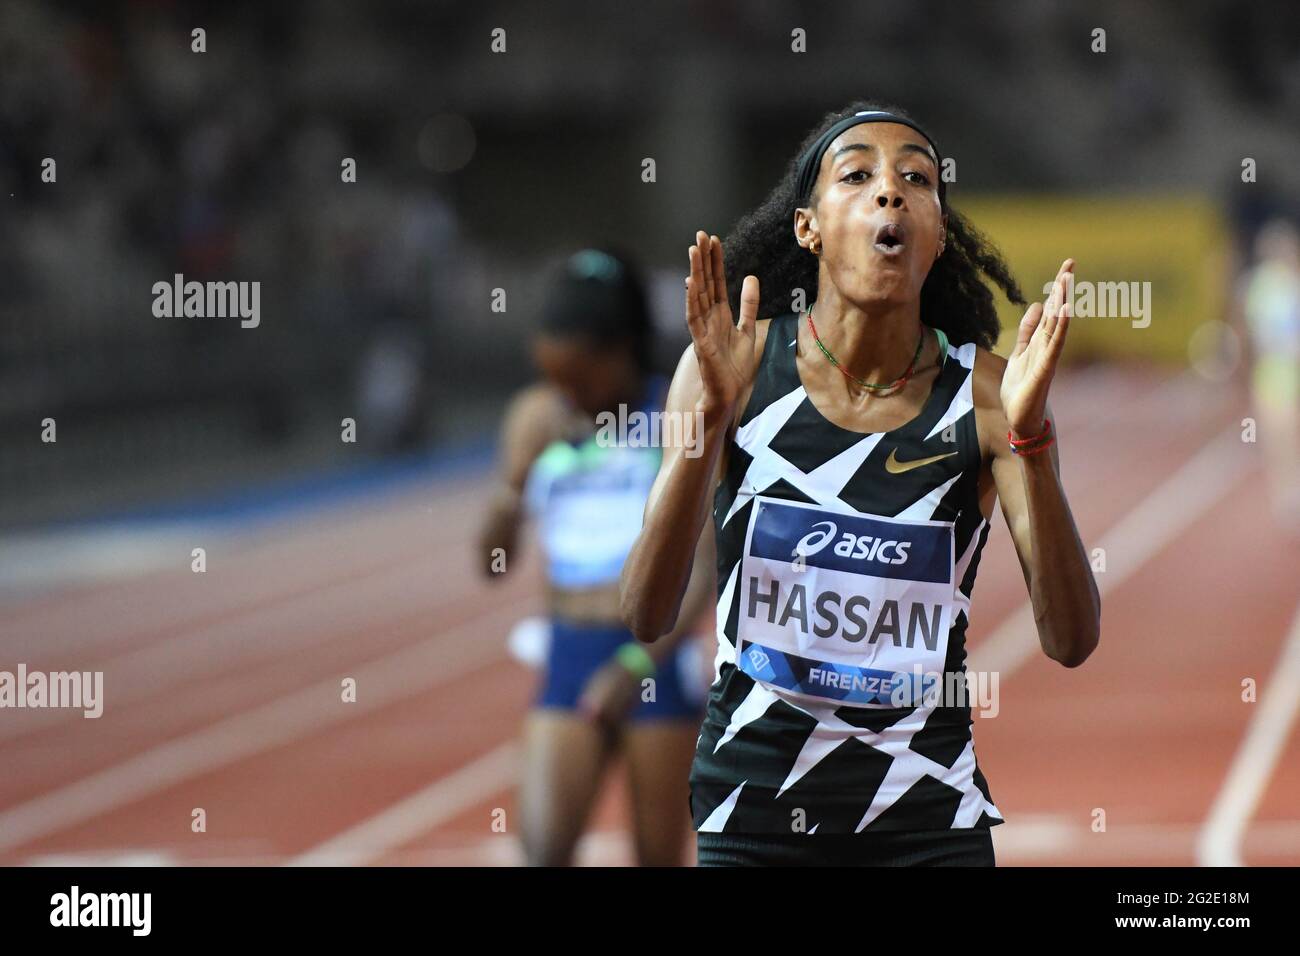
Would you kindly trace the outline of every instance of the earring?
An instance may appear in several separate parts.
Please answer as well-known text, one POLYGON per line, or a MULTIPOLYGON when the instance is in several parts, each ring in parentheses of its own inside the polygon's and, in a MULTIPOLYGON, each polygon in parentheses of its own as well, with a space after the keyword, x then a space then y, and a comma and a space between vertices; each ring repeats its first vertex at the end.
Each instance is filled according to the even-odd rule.
POLYGON ((820 255, 820 244, 816 238, 810 240, 809 251, 816 255, 820 255))

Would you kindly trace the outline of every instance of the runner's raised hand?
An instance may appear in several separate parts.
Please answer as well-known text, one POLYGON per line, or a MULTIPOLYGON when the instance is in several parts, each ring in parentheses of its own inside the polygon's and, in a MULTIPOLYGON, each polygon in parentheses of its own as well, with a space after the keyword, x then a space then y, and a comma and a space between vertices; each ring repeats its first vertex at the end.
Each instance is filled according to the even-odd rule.
POLYGON ((1048 393, 1065 340, 1071 314, 1069 293, 1073 279, 1074 259, 1066 259, 1062 264, 1045 304, 1032 303, 1019 325, 1017 341, 1006 367, 1000 389, 1002 405, 1012 431, 1021 436, 1037 435, 1043 427, 1048 393))
POLYGON ((755 324, 759 301, 759 281, 753 274, 745 277, 740 298, 740 321, 735 322, 730 308, 725 278, 722 243, 718 237, 697 231, 697 241, 689 249, 690 274, 686 280, 686 319, 692 338, 704 392, 698 403, 699 410, 707 414, 729 412, 753 379, 758 363, 755 345, 755 324))

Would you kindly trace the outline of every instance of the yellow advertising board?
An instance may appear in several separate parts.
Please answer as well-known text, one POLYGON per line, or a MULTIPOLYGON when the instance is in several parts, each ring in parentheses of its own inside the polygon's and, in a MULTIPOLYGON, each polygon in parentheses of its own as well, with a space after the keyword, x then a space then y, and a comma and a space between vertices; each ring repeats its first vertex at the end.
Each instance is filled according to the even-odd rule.
MULTIPOLYGON (((1069 256, 1076 260, 1072 321, 1066 359, 1135 357, 1186 363, 1191 333, 1204 322, 1224 319, 1229 237, 1227 226, 1218 208, 1206 199, 1177 197, 1048 197, 1017 195, 985 195, 953 203, 975 226, 999 246, 1028 301, 1042 300, 1062 261, 1069 256)), ((1023 310, 999 298, 999 313, 1004 329, 996 351, 1009 353, 1023 310)))

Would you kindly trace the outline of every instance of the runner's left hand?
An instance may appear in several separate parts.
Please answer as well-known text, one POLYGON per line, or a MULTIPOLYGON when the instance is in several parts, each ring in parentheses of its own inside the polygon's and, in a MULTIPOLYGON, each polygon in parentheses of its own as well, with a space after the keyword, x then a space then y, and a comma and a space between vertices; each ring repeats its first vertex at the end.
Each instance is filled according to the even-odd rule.
POLYGON ((1039 434, 1043 428, 1048 392, 1067 333, 1070 315, 1070 303, 1065 295, 1073 279, 1074 259, 1067 259, 1062 264, 1045 305, 1036 302, 1031 305, 1020 322, 1017 340, 1003 376, 1000 392, 1003 409, 1012 432, 1018 437, 1027 437, 1039 434))

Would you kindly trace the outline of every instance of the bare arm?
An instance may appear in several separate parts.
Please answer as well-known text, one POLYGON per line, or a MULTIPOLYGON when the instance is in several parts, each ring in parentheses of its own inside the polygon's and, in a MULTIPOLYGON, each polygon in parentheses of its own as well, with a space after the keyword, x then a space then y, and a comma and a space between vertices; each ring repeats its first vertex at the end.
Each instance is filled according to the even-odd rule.
MULTIPOLYGON (((1004 428, 1001 442, 994 441, 992 469, 999 499, 1029 590, 1040 642, 1045 655, 1069 668, 1082 664, 1099 643, 1100 617, 1100 595, 1060 479, 1059 462, 1056 445, 1036 455, 1022 456, 1012 454, 1006 442, 1004 428)), ((1046 416, 1056 428, 1057 421, 1048 408, 1046 416)))
POLYGON ((652 644, 648 649, 650 656, 658 663, 667 659, 681 642, 695 632, 705 611, 713 607, 717 598, 716 569, 716 548, 712 523, 706 520, 698 541, 688 582, 684 592, 676 622, 671 631, 652 644))
POLYGON ((703 534, 719 472, 722 450, 727 438, 731 415, 726 409, 707 416, 698 409, 702 389, 692 345, 683 354, 668 392, 665 411, 683 416, 685 438, 682 447, 664 447, 660 469, 648 495, 643 527, 625 562, 620 580, 620 610, 623 621, 641 641, 654 642, 674 628, 683 605, 699 545, 707 535, 703 534))
POLYGON ((1065 260, 1046 304, 1033 304, 1021 322, 1015 351, 1000 371, 999 396, 1003 416, 993 423, 997 431, 987 436, 995 485, 1029 590, 1041 646, 1048 657, 1070 668, 1081 665, 1098 645, 1100 633, 1100 594, 1060 480, 1058 453, 1055 445, 1033 455, 1013 454, 1006 439, 1008 429, 1018 439, 1040 434, 1051 417, 1046 395, 1069 327, 1069 309, 1064 290, 1072 278, 1073 260, 1065 260))
POLYGON ((733 321, 727 296, 721 241, 700 231, 689 251, 690 275, 686 283, 686 316, 693 343, 683 353, 669 390, 665 411, 681 417, 684 439, 680 447, 665 447, 659 472, 648 497, 643 527, 624 565, 620 581, 620 614, 626 626, 642 641, 653 642, 671 630, 677 622, 718 477, 722 456, 740 397, 752 381, 756 366, 755 323, 758 306, 758 280, 748 275, 742 288, 739 323, 733 321))
POLYGON ((504 417, 498 447, 498 464, 487 510, 478 539, 478 560, 484 575, 490 579, 502 577, 492 569, 497 555, 508 555, 513 563, 519 531, 523 523, 523 491, 529 470, 542 451, 558 434, 558 414, 555 399, 544 386, 536 385, 522 391, 511 402, 504 417))

